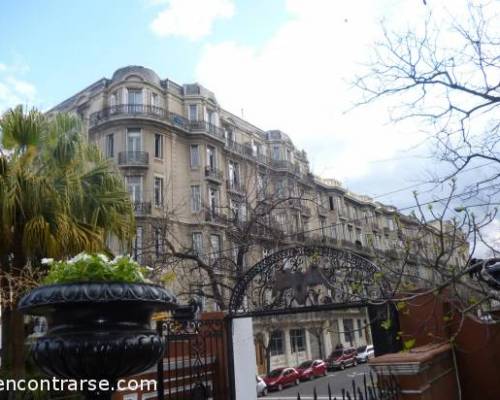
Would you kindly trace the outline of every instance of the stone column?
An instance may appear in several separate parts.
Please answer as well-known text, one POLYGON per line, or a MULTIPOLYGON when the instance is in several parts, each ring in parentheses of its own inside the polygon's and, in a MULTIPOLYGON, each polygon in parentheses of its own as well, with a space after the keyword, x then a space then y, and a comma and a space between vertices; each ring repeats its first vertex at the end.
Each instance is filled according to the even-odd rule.
POLYGON ((332 351, 332 341, 331 334, 328 330, 326 323, 323 326, 322 337, 323 355, 326 359, 329 356, 332 351))
POLYGON ((291 347, 290 336, 289 328, 284 328, 283 331, 285 342, 284 341, 285 347, 285 356, 286 364, 289 365, 293 365, 290 363, 294 362, 292 355, 292 351, 291 347))
POLYGON ((311 336, 308 330, 304 328, 305 334, 306 355, 306 357, 307 361, 308 360, 312 358, 311 351, 311 346, 310 342, 311 336))
POLYGON ((349 342, 346 346, 345 339, 344 328, 343 319, 343 318, 340 317, 337 319, 338 323, 338 327, 339 343, 343 345, 344 347, 348 347, 350 346, 349 342))

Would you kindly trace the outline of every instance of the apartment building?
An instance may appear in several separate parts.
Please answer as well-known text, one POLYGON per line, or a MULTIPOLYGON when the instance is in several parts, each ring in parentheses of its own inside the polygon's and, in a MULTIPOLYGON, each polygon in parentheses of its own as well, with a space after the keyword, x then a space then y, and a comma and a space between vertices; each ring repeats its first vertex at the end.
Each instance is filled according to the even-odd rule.
MULTIPOLYGON (((113 160, 123 175, 134 206, 137 224, 137 233, 132 251, 135 257, 149 264, 162 253, 161 221, 168 220, 169 232, 182 249, 190 249, 199 254, 214 254, 234 247, 227 232, 228 214, 236 215, 238 220, 245 221, 253 205, 267 193, 288 200, 272 211, 271 222, 285 234, 286 240, 266 242, 265 238, 245 256, 244 265, 251 266, 279 244, 286 242, 309 243, 324 243, 353 251, 371 259, 378 253, 396 257, 401 245, 398 225, 403 221, 409 227, 412 223, 411 218, 399 215, 394 207, 384 205, 367 197, 351 193, 336 180, 315 176, 310 170, 306 153, 298 149, 284 132, 277 130, 265 131, 222 108, 213 93, 197 83, 180 85, 168 79, 162 79, 152 70, 139 66, 127 66, 116 71, 110 79, 102 78, 52 109, 49 113, 72 112, 82 117, 89 141, 96 143, 107 157, 113 160)), ((370 341, 370 332, 360 328, 356 336, 334 333, 344 331, 345 326, 358 327, 368 319, 363 310, 346 310, 347 314, 328 318, 320 344, 314 341, 306 323, 295 316, 283 321, 283 337, 273 336, 273 367, 326 353, 336 344, 361 345, 370 341)), ((266 335, 265 326, 256 322, 256 333, 266 335)), ((110 238, 110 245, 117 251, 128 251, 122 248, 110 238)), ((323 324, 325 318, 320 318, 313 325, 323 324)))

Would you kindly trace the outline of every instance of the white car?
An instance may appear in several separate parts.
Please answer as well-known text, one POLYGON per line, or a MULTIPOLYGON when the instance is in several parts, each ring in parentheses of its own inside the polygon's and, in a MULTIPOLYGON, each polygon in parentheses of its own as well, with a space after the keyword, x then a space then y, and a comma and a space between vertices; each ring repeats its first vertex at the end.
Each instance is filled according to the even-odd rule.
POLYGON ((364 345, 366 346, 361 346, 357 348, 357 353, 356 360, 360 363, 367 363, 370 358, 374 357, 374 349, 373 345, 364 345))
POLYGON ((262 378, 258 376, 256 376, 257 392, 257 396, 266 396, 268 393, 268 389, 266 384, 262 378))

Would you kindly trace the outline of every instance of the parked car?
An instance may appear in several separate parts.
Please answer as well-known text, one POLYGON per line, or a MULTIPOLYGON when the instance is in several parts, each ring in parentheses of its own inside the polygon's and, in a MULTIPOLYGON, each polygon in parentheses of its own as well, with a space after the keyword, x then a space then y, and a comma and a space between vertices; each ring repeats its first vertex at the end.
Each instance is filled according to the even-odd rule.
POLYGON ((256 376, 256 385, 257 395, 258 397, 262 396, 266 396, 268 393, 268 389, 264 379, 259 376, 256 376))
POLYGON ((322 360, 310 360, 304 362, 299 365, 296 369, 299 374, 299 378, 302 380, 310 380, 316 377, 323 376, 327 376, 327 367, 326 363, 322 360))
POLYGON ((343 370, 348 366, 356 366, 357 362, 356 357, 357 353, 356 349, 352 348, 337 348, 329 356, 326 361, 329 369, 339 369, 343 370))
POLYGON ((367 363, 370 358, 374 357, 374 349, 373 345, 364 345, 366 346, 362 346, 358 347, 357 352, 356 360, 360 363, 367 363))
POLYGON ((277 368, 279 369, 272 370, 264 379, 267 386, 268 390, 276 390, 281 391, 285 387, 291 385, 298 385, 300 382, 299 373, 293 368, 277 368))

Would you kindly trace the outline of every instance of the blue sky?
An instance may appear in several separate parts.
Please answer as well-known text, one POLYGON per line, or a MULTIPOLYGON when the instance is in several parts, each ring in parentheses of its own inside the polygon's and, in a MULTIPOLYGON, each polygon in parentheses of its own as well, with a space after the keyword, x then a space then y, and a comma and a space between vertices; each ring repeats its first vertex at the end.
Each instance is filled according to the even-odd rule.
MULTIPOLYGON (((124 65, 137 64, 151 67, 161 75, 182 83, 194 81, 196 61, 205 42, 179 38, 167 38, 156 35, 149 26, 156 16, 166 6, 165 2, 141 0, 72 1, 54 0, 45 1, 27 0, 22 2, 12 1, 0 1, 0 38, 0 63, 18 69, 16 76, 34 84, 37 92, 36 103, 45 108, 53 105, 103 76, 109 77, 113 71, 124 65)), ((238 2, 233 18, 222 19, 213 25, 209 40, 218 41, 229 36, 241 43, 258 46, 267 37, 287 18, 283 0, 254 0, 238 2)))
MULTIPOLYGON (((306 150, 314 172, 328 178, 338 178, 354 191, 375 196, 423 182, 435 164, 429 162, 425 137, 412 122, 395 125, 388 123, 387 105, 383 102, 348 112, 361 93, 352 90, 350 83, 368 57, 381 33, 380 21, 385 20, 392 29, 420 27, 430 11, 437 17, 453 13, 458 17, 464 11, 463 0, 456 0, 452 11, 443 12, 438 1, 429 1, 426 7, 421 0, 103 0, 68 1, 58 0, 2 0, 0 4, 0 111, 19 103, 34 105, 46 110, 102 77, 110 77, 117 68, 131 64, 142 65, 152 68, 162 77, 181 83, 197 81, 213 91, 222 106, 264 129, 281 129, 289 134, 298 147, 306 150)), ((410 189, 377 199, 403 207, 414 203, 410 189)))

